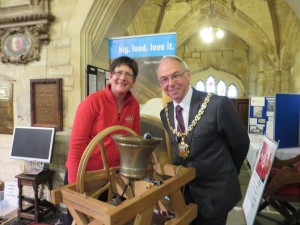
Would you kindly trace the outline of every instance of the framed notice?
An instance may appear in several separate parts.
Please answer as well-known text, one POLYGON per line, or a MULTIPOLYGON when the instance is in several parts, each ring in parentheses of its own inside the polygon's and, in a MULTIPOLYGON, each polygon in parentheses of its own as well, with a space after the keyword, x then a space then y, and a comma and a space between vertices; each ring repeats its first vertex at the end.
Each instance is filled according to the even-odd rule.
POLYGON ((62 79, 61 78, 57 79, 31 79, 30 82, 31 107, 31 125, 39 127, 54 127, 58 131, 64 130, 63 129, 62 104, 62 79))
POLYGON ((3 134, 13 134, 14 123, 13 112, 13 87, 11 83, 6 82, 4 83, 0 82, 0 129, 0 133, 3 134))

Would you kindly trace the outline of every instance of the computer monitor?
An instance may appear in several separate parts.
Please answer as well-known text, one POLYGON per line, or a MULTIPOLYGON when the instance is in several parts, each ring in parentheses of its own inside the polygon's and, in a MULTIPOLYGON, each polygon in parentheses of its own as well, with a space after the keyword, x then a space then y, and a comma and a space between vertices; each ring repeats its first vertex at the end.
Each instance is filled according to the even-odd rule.
POLYGON ((43 127, 29 127, 15 126, 13 134, 13 138, 10 157, 12 159, 20 159, 32 162, 43 163, 51 163, 52 159, 52 154, 55 136, 55 128, 43 127))

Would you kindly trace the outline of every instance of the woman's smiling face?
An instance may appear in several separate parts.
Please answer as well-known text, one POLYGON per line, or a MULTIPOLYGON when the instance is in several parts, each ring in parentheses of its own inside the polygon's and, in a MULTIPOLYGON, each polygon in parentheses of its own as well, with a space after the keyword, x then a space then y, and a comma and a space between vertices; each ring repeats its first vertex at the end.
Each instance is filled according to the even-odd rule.
POLYGON ((111 90, 114 95, 126 95, 128 91, 132 88, 136 80, 133 74, 133 72, 131 68, 124 64, 118 65, 120 66, 115 67, 115 70, 110 72, 110 76, 109 78, 111 86, 111 90))

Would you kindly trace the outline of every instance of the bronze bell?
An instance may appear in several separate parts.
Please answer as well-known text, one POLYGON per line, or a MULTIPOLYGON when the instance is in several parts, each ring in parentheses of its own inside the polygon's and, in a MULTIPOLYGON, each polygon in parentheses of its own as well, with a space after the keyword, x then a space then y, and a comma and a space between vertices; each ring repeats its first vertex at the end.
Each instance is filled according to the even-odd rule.
POLYGON ((111 136, 116 143, 118 147, 120 155, 121 162, 120 169, 119 173, 124 176, 129 178, 142 179, 148 175, 149 171, 149 165, 152 154, 155 148, 162 140, 161 138, 152 137, 147 139, 141 136, 136 136, 120 134, 115 134, 111 136))

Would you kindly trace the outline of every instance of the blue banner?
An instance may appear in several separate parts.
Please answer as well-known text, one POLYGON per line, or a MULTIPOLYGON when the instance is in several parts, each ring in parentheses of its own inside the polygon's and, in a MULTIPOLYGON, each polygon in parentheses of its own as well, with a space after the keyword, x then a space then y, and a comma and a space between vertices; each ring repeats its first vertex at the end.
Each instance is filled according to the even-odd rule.
POLYGON ((162 93, 160 86, 157 80, 156 69, 158 65, 160 59, 165 55, 176 55, 176 33, 166 33, 164 34, 157 34, 137 36, 128 36, 124 37, 112 38, 108 40, 109 54, 109 58, 110 62, 114 59, 121 56, 126 56, 136 59, 134 60, 138 63, 139 71, 138 77, 133 89, 131 90, 134 95, 141 105, 153 98, 157 98, 161 97, 162 93))
POLYGON ((167 33, 165 34, 146 35, 140 36, 132 36, 128 37, 112 38, 108 40, 109 50, 109 59, 113 59, 117 57, 126 55, 133 58, 152 57, 160 57, 166 55, 176 55, 176 33, 167 33))

